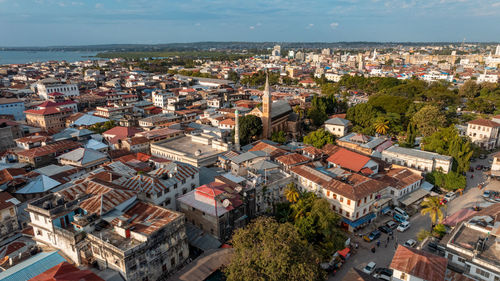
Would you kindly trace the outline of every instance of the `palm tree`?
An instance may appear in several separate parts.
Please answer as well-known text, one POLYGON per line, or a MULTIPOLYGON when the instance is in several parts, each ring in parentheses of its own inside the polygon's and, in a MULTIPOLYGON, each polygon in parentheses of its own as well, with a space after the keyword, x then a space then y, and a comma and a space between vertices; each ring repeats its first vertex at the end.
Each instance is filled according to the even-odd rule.
POLYGON ((374 124, 375 130, 378 134, 383 135, 387 134, 387 132, 389 128, 388 123, 389 125, 389 121, 384 119, 380 119, 382 118, 378 119, 377 119, 374 124))
POLYGON ((442 209, 446 209, 446 205, 442 205, 440 200, 438 196, 435 196, 431 197, 427 197, 420 205, 424 208, 420 211, 422 215, 429 215, 431 219, 432 223, 431 229, 433 228, 436 223, 440 222, 444 218, 444 214, 442 210, 442 209))
POLYGON ((291 183, 287 184, 287 186, 285 190, 285 194, 286 198, 289 202, 294 203, 298 201, 300 195, 299 191, 296 186, 292 181, 291 183))

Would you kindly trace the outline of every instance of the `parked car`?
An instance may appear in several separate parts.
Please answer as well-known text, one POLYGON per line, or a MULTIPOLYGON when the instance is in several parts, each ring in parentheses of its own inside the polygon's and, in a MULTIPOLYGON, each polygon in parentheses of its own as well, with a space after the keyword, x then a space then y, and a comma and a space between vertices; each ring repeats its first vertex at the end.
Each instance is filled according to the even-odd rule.
POLYGON ((407 240, 404 244, 404 246, 405 246, 413 248, 417 243, 417 241, 413 239, 411 239, 407 240))
POLYGON ((457 194, 456 196, 456 193, 452 192, 448 192, 444 197, 445 200, 446 198, 447 202, 448 202, 456 198, 457 194))
POLYGON ((405 221, 401 223, 397 228, 398 231, 403 232, 407 230, 410 226, 410 222, 406 221, 405 221))
POLYGON ((489 171, 490 169, 490 167, 488 166, 483 166, 482 170, 485 171, 489 171))
POLYGON ((476 170, 481 170, 483 167, 483 165, 477 165, 476 168, 476 170))
POLYGON ((373 277, 377 278, 381 280, 385 280, 390 281, 393 274, 393 270, 388 268, 376 268, 374 272, 373 277))
POLYGON ((364 272, 371 275, 374 271, 376 266, 376 263, 374 262, 370 262, 363 268, 363 272, 364 272))
POLYGON ((392 229, 385 225, 381 225, 383 226, 379 226, 378 229, 379 230, 384 233, 388 234, 392 234, 393 230, 392 232, 392 229))
POLYGON ((444 198, 442 198, 440 202, 441 205, 444 205, 448 203, 448 200, 444 198))
POLYGON ((431 241, 427 244, 427 246, 428 248, 433 251, 437 251, 438 250, 438 246, 437 242, 431 241))
POLYGON ((386 222, 386 224, 385 225, 392 230, 396 229, 398 225, 397 223, 391 220, 391 221, 386 222))
POLYGON ((485 159, 488 157, 484 154, 480 154, 479 159, 485 159))
POLYGON ((368 242, 370 242, 374 240, 379 238, 381 236, 381 232, 378 230, 374 230, 369 234, 364 236, 363 239, 368 242))
POLYGON ((405 220, 408 220, 409 218, 409 216, 406 211, 398 207, 395 207, 394 209, 394 213, 398 214, 405 218, 405 220))
POLYGON ((396 221, 400 223, 404 222, 407 220, 404 217, 399 214, 395 213, 393 217, 395 221, 396 221))
POLYGON ((483 197, 486 198, 490 198, 491 194, 492 194, 490 190, 485 190, 483 193, 483 197))

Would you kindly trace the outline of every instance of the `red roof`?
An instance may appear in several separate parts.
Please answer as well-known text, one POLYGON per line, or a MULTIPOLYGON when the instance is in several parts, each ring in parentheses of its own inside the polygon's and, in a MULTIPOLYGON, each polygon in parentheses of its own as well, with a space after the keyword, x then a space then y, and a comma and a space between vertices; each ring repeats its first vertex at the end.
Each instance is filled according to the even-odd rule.
POLYGON ((134 128, 118 126, 104 132, 103 135, 112 135, 116 137, 123 138, 131 137, 135 135, 137 133, 142 131, 134 128))
POLYGON ((47 95, 50 96, 63 96, 65 95, 59 92, 54 92, 47 95))
POLYGON ((390 268, 394 269, 419 278, 431 281, 443 281, 444 279, 447 267, 447 259, 421 250, 413 249, 399 245, 391 263, 390 268))
POLYGON ((75 266, 67 262, 63 262, 59 264, 36 276, 28 281, 105 281, 90 270, 81 270, 75 266))
POLYGON ((328 162, 333 163, 340 166, 340 167, 348 169, 355 172, 360 172, 363 167, 370 161, 370 158, 355 152, 348 150, 344 148, 340 148, 340 149, 333 153, 327 160, 328 162))
POLYGON ((13 199, 15 198, 7 192, 0 192, 0 210, 6 209, 16 205, 12 202, 12 198, 13 199))
POLYGON ((66 108, 48 107, 47 108, 38 110, 34 110, 34 109, 24 111, 24 113, 40 115, 45 115, 54 114, 62 112, 67 112, 72 110, 68 108, 66 108))
POLYGON ((480 125, 480 126, 493 127, 500 127, 500 124, 490 120, 486 119, 477 119, 469 122, 469 124, 480 125))

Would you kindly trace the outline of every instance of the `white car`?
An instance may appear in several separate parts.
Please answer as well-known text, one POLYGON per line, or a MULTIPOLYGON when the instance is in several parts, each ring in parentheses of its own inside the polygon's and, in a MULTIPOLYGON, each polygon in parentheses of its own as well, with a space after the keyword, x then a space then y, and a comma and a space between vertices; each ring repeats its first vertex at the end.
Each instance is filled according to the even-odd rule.
POLYGON ((403 232, 407 230, 410 226, 410 222, 406 221, 402 222, 397 228, 397 229, 399 232, 403 232))
POLYGON ((375 269, 376 267, 376 263, 374 262, 370 262, 363 268, 363 272, 364 272, 371 275, 375 269))
POLYGON ((413 239, 411 239, 407 240, 404 244, 404 246, 412 248, 417 244, 417 241, 413 239))
POLYGON ((446 198, 447 202, 449 202, 454 199, 456 198, 456 193, 452 192, 448 192, 444 197, 445 200, 446 198))

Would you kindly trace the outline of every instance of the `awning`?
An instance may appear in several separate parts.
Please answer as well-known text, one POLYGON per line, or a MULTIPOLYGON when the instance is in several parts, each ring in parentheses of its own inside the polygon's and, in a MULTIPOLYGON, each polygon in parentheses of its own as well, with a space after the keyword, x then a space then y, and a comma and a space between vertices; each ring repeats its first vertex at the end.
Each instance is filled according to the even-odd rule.
POLYGON ((350 253, 350 249, 347 247, 342 250, 340 250, 338 251, 339 255, 345 258, 346 258, 346 256, 350 253))
POLYGON ((371 213, 355 221, 351 221, 345 218, 342 219, 342 221, 346 223, 352 227, 354 228, 358 227, 363 224, 367 222, 376 217, 377 216, 373 213, 371 213))
POLYGON ((387 213, 391 210, 391 206, 388 206, 384 207, 381 211, 382 214, 386 214, 387 213))
POLYGON ((428 195, 429 195, 429 191, 428 191, 424 189, 420 188, 418 189, 399 200, 403 205, 407 206, 411 205, 421 199, 428 195))

